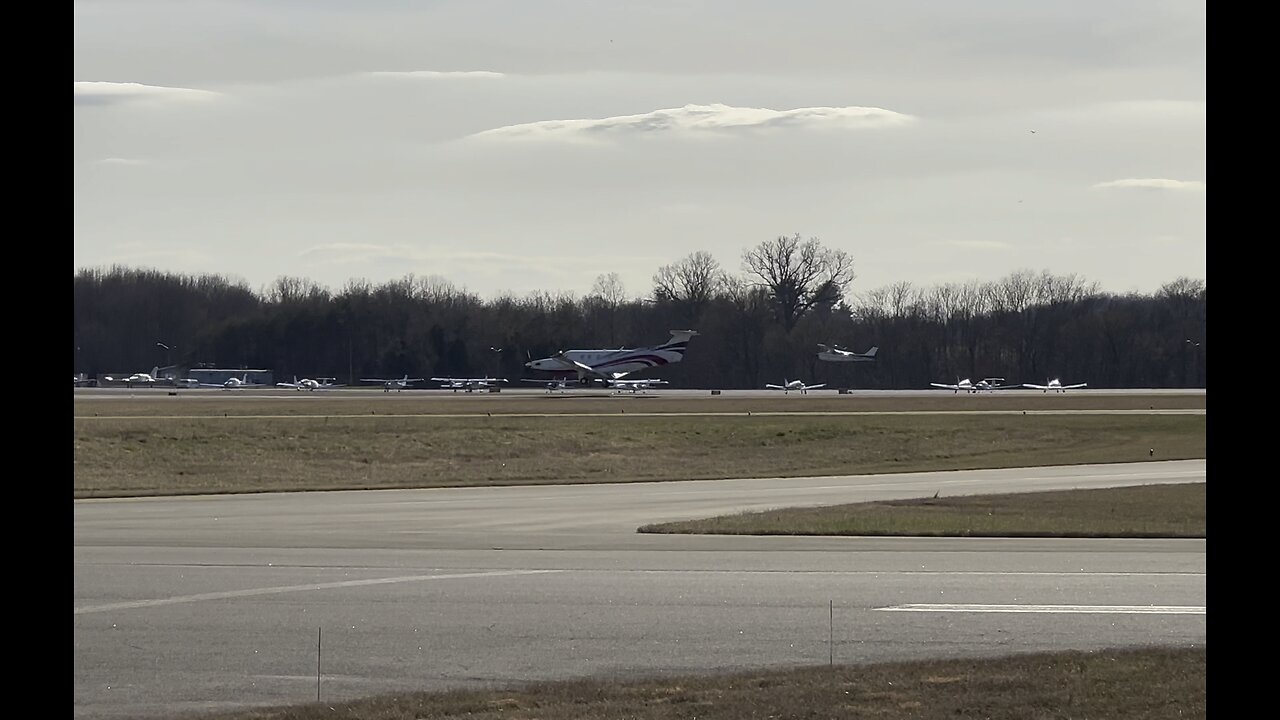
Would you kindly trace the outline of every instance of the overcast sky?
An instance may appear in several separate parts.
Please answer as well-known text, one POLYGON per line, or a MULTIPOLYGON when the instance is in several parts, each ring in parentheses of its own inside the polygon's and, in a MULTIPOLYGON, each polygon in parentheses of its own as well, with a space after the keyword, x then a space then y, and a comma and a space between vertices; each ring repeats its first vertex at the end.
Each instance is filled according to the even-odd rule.
POLYGON ((813 237, 854 257, 854 294, 905 280, 920 285, 998 279, 1018 269, 1077 275, 1114 292, 1150 292, 1181 276, 1206 279, 1206 21, 1204 0, 947 1, 579 0, 256 0, 90 0, 74 4, 74 269, 124 265, 188 274, 219 274, 259 290, 283 276, 309 279, 337 291, 350 282, 437 276, 485 298, 536 291, 587 293, 600 274, 618 272, 630 297, 646 296, 656 269, 703 249, 736 274, 743 250, 780 235, 813 237))

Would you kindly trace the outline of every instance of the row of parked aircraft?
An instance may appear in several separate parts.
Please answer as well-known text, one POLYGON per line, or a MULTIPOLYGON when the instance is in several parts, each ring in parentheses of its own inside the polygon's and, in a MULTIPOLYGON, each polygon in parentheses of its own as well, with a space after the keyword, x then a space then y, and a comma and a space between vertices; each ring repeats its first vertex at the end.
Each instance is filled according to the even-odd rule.
POLYGON ((1050 391, 1059 392, 1087 387, 1087 383, 1080 383, 1064 385, 1059 378, 1048 379, 1044 385, 1031 383, 1013 384, 1002 384, 1006 379, 997 377, 988 377, 975 382, 967 378, 957 380, 956 384, 938 383, 930 383, 933 388, 950 389, 957 394, 962 390, 968 393, 989 392, 1012 389, 1039 389, 1046 393, 1050 391))
MULTIPOLYGON (((640 392, 669 383, 658 378, 626 379, 626 375, 642 370, 678 363, 683 360, 690 339, 699 334, 692 330, 671 330, 668 341, 658 345, 635 348, 564 350, 552 356, 524 363, 527 369, 553 374, 549 379, 522 378, 523 382, 542 384, 550 392, 567 390, 574 385, 585 386, 597 383, 619 391, 640 392)), ((930 383, 931 387, 969 393, 988 392, 1010 389, 1037 389, 1047 393, 1087 387, 1087 383, 1063 384, 1059 378, 1047 379, 1045 384, 1005 384, 1005 378, 987 377, 975 382, 967 378, 959 379, 954 383, 930 383)), ((474 378, 432 377, 431 381, 441 383, 440 388, 466 391, 487 390, 508 382, 505 378, 484 377, 474 378)), ((819 344, 818 359, 830 362, 866 362, 875 360, 879 347, 873 345, 865 352, 859 353, 832 345, 819 344)), ((333 382, 336 378, 300 379, 295 376, 292 382, 279 382, 275 386, 304 390, 315 390, 344 387, 333 382)), ((400 378, 361 378, 360 382, 381 383, 386 391, 407 389, 429 378, 411 378, 407 374, 400 378)), ((178 386, 236 388, 253 386, 246 373, 241 379, 233 377, 220 384, 209 384, 191 380, 162 380, 178 386)), ((123 381, 128 388, 134 385, 151 385, 161 381, 158 366, 149 373, 138 373, 122 378, 105 377, 110 382, 123 381)), ((825 387, 826 383, 810 385, 800 380, 784 379, 782 384, 766 384, 765 388, 804 393, 825 387)), ((76 375, 77 387, 84 379, 76 375)))

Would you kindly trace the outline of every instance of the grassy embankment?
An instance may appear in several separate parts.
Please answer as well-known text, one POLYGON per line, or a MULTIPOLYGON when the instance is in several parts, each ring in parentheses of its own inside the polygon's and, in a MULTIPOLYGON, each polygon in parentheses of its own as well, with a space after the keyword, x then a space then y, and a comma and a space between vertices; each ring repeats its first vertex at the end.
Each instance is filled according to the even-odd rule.
MULTIPOLYGON (((1204 458, 1206 415, 1125 414, 1079 415, 1025 413, 1001 397, 1001 414, 894 414, 847 402, 840 411, 829 410, 835 397, 793 402, 794 398, 723 405, 716 399, 685 400, 613 398, 476 398, 477 402, 423 402, 363 400, 300 402, 291 398, 185 400, 161 396, 147 399, 77 402, 73 422, 73 494, 81 497, 584 482, 611 482, 874 473, 1204 458), (598 415, 523 415, 531 402, 535 408, 571 408, 598 415), (869 414, 772 414, 786 412, 865 412, 869 414), (727 415, 693 414, 726 408, 727 415), (640 415, 655 410, 671 415, 640 415)), ((983 407, 969 397, 908 400, 913 407, 983 407)), ((1040 405, 1041 397, 1029 397, 1020 404, 1040 405)), ((1148 399, 1129 399, 1129 408, 1148 399)))

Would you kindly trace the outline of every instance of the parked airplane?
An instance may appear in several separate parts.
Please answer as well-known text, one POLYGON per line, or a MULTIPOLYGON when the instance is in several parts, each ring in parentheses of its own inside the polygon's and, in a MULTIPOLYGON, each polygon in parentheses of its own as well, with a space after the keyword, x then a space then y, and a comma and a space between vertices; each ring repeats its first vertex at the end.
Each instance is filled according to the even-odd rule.
POLYGON ((798 391, 802 394, 806 394, 809 389, 817 389, 825 387, 825 383, 813 385, 806 385, 802 380, 797 380, 787 381, 784 377, 784 382, 782 385, 766 384, 764 388, 783 390, 785 395, 792 391, 798 391))
POLYGON ((410 378, 406 373, 403 378, 395 379, 369 378, 361 378, 360 382, 375 382, 382 383, 384 388, 384 392, 388 392, 393 388, 399 391, 411 387, 414 382, 424 382, 426 378, 410 378))
POLYGON ((1003 382, 1005 378, 989 377, 975 383, 967 378, 958 380, 956 384, 931 383, 931 386, 944 389, 950 389, 957 393, 963 391, 973 394, 982 391, 992 392, 997 390, 1021 388, 1023 385, 999 385, 995 383, 1003 382))
POLYGON ((340 387, 344 386, 331 383, 336 378, 327 378, 329 377, 315 379, 305 378, 299 380, 295 374, 293 382, 282 382, 276 383, 276 387, 281 387, 292 388, 299 391, 304 390, 313 391, 340 387))
POLYGON ((570 388, 570 380, 563 378, 555 378, 547 380, 534 378, 521 378, 521 382, 537 383, 542 384, 549 394, 557 390, 563 392, 570 388))
POLYGON ((690 338, 699 334, 692 330, 672 330, 670 339, 665 343, 659 345, 629 349, 625 348, 611 349, 565 350, 553 356, 527 362, 525 366, 532 370, 560 373, 576 373, 579 383, 585 385, 593 378, 609 381, 614 381, 636 371, 681 362, 690 338))
POLYGON ((136 384, 150 386, 156 384, 159 373, 159 367, 154 367, 150 373, 135 373, 123 378, 114 378, 111 376, 103 376, 109 382, 124 382, 127 387, 131 387, 136 384))
POLYGON ((633 394, 640 392, 644 392, 656 386, 669 384, 665 380, 645 378, 643 379, 620 379, 609 381, 605 381, 607 385, 615 389, 619 392, 629 391, 633 394))
POLYGON ((251 387, 259 384, 249 381, 247 372, 241 377, 231 377, 221 383, 199 383, 199 387, 204 387, 230 389, 236 389, 246 387, 251 387))
POLYGON ((1054 378, 1047 381, 1045 385, 1041 385, 1025 383, 1021 386, 1030 389, 1040 389, 1046 393, 1051 390, 1058 392, 1064 392, 1069 389, 1076 389, 1086 387, 1088 383, 1081 383, 1069 385, 1062 385, 1060 379, 1054 378))
POLYGON ((508 381, 504 378, 463 378, 441 377, 431 377, 431 381, 442 383, 441 389, 451 389, 455 392, 461 389, 471 393, 475 390, 486 390, 494 386, 498 383, 505 383, 508 381))
POLYGON ((874 361, 879 347, 873 346, 864 353, 859 353, 835 346, 828 346, 824 344, 818 344, 819 350, 817 356, 819 360, 834 362, 849 362, 874 361))

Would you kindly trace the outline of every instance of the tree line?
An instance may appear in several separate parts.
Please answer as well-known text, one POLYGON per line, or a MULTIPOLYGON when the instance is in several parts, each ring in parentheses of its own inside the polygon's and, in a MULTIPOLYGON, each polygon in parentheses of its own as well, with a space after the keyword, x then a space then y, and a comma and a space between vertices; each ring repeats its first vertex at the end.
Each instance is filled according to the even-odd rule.
POLYGON ((644 297, 630 295, 616 273, 602 274, 584 297, 550 291, 482 298, 439 277, 406 277, 380 284, 354 279, 335 291, 304 278, 280 277, 260 292, 220 275, 186 275, 122 266, 78 270, 74 276, 75 371, 92 376, 164 366, 271 369, 280 377, 332 377, 356 385, 359 377, 468 376, 529 377, 523 363, 567 349, 648 345, 664 342, 670 329, 698 329, 682 363, 652 372, 680 388, 752 388, 787 377, 856 388, 919 388, 960 378, 1005 377, 1011 382, 1088 382, 1091 387, 1205 387, 1206 283, 1180 276, 1150 295, 1109 293, 1079 276, 1021 270, 995 280, 920 286, 904 281, 864 292, 850 292, 855 275, 849 253, 795 235, 777 237, 742 252, 740 272, 727 271, 709 252, 697 251, 656 271, 644 297), (818 343, 854 348, 880 347, 875 363, 833 363, 816 360, 818 343))

